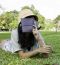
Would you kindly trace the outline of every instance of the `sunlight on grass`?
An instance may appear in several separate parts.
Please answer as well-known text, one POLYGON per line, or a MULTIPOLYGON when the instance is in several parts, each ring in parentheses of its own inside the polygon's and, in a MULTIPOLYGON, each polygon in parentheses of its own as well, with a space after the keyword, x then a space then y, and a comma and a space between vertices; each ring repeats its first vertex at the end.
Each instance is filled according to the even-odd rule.
MULTIPOLYGON (((60 65, 60 32, 55 33, 57 32, 41 32, 42 36, 44 37, 45 41, 47 44, 52 46, 53 47, 53 51, 52 54, 50 54, 49 58, 44 58, 39 55, 31 58, 25 59, 23 59, 19 58, 18 54, 16 53, 13 54, 9 52, 6 52, 0 49, 0 65, 41 65, 48 64, 52 65, 54 63, 58 63, 60 65)), ((5 34, 1 33, 0 34, 0 38, 1 40, 4 39, 10 38, 10 33, 3 33, 5 34)))

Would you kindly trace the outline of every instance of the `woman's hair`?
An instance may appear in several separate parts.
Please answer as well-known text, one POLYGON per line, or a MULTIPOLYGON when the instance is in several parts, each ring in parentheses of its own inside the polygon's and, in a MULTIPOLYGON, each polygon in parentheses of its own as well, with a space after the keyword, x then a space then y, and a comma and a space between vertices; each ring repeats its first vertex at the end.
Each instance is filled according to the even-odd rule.
POLYGON ((25 32, 26 33, 22 32, 22 30, 21 21, 18 26, 18 42, 20 45, 22 49, 26 49, 30 50, 30 48, 34 45, 35 41, 35 40, 34 36, 32 32, 27 33, 25 32))

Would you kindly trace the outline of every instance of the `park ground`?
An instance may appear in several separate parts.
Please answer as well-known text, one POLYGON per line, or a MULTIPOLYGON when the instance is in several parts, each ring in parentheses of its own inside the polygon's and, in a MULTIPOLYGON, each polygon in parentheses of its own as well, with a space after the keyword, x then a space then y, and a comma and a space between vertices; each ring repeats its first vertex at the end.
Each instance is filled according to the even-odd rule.
MULTIPOLYGON (((47 44, 52 46, 53 50, 53 51, 49 56, 48 58, 44 58, 40 56, 42 55, 37 55, 34 57, 26 59, 23 59, 19 58, 18 54, 16 53, 13 54, 9 52, 5 52, 4 50, 0 49, 0 65, 43 65, 48 64, 52 65, 52 64, 56 63, 60 65, 60 32, 41 32, 42 36, 43 36, 46 43, 47 44)), ((0 33, 0 40, 11 38, 10 37, 11 34, 9 32, 5 33, 7 32, 3 33, 0 33)))

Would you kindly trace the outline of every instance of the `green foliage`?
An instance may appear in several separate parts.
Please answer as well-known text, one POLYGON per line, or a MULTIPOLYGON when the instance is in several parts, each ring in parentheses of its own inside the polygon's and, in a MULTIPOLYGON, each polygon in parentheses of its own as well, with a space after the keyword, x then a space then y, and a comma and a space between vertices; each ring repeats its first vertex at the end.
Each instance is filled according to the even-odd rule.
POLYGON ((38 20, 39 26, 43 27, 40 29, 44 29, 45 27, 45 21, 44 23, 45 17, 41 16, 43 15, 38 14, 38 20))
POLYGON ((49 30, 53 28, 54 26, 55 28, 55 26, 54 22, 50 19, 48 19, 44 21, 45 25, 45 30, 49 30))
POLYGON ((60 20, 60 15, 58 15, 54 20, 55 27, 56 29, 56 33, 58 30, 58 24, 60 20))
POLYGON ((10 29, 9 27, 10 30, 17 28, 18 24, 19 23, 15 20, 13 21, 9 24, 10 29))
POLYGON ((60 20, 60 15, 59 15, 53 20, 58 21, 60 20))
MULTIPOLYGON (((10 30, 16 28, 18 23, 18 16, 19 12, 14 10, 15 11, 6 12, 0 16, 0 30, 1 28, 10 29, 10 30)), ((31 7, 27 6, 22 7, 22 9, 28 9, 32 10, 32 12, 38 17, 38 21, 39 25, 43 28, 41 29, 44 29, 44 23, 45 17, 40 14, 38 10, 35 9, 34 5, 31 5, 31 7)))
MULTIPOLYGON (((53 26, 56 30, 57 32, 58 28, 58 24, 60 20, 60 15, 59 15, 53 20, 49 20, 49 22, 47 18, 47 21, 43 15, 40 14, 42 13, 38 13, 40 12, 33 6, 35 5, 31 5, 31 7, 27 6, 22 7, 22 9, 28 9, 32 10, 32 11, 38 18, 38 23, 39 25, 37 26, 41 26, 42 31, 43 29, 48 30, 53 28, 53 26), (50 23, 45 23, 48 22, 50 23), (50 22, 51 21, 53 22, 50 22)), ((0 16, 0 29, 7 29, 11 30, 16 28, 18 24, 18 18, 19 12, 15 10, 14 11, 6 12, 1 15, 0 16)))
MULTIPOLYGON (((14 53, 14 54, 11 53, 10 52, 6 52, 0 49, 0 65, 28 65, 29 64, 29 65, 45 65, 45 64, 50 64, 51 65, 53 64, 56 63, 60 65, 60 32, 57 32, 57 33, 56 32, 41 32, 42 36, 44 37, 46 44, 51 45, 53 49, 53 51, 48 58, 43 58, 43 57, 40 57, 40 55, 31 58, 28 58, 28 59, 21 59, 17 53, 14 53)), ((5 38, 10 38, 9 36, 10 36, 10 33, 0 33, 0 37, 2 37, 2 39, 5 39, 5 38), (8 36, 9 35, 9 36, 8 36)), ((0 39, 1 39, 1 38, 0 39)))
POLYGON ((6 29, 10 29, 9 25, 10 27, 10 22, 11 24, 14 20, 15 21, 14 24, 13 29, 15 26, 16 24, 17 26, 16 21, 18 24, 18 11, 17 11, 13 10, 15 11, 6 12, 0 16, 0 27, 3 28, 4 27, 6 29))

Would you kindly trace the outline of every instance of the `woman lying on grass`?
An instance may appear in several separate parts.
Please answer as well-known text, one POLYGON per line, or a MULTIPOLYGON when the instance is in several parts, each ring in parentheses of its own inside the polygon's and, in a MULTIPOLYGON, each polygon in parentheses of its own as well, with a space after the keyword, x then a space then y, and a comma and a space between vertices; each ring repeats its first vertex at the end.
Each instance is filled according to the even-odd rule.
MULTIPOLYGON (((29 28, 27 26, 26 29, 24 29, 25 27, 21 27, 24 26, 22 25, 22 22, 19 22, 18 27, 17 29, 12 30, 12 32, 11 32, 11 40, 6 40, 1 42, 0 46, 2 49, 6 51, 9 51, 13 53, 15 52, 18 52, 19 55, 21 58, 27 58, 35 55, 39 53, 46 53, 47 54, 50 53, 50 50, 51 50, 50 46, 47 46, 47 45, 46 46, 44 41, 40 33, 38 30, 36 25, 33 25, 33 27, 31 31, 29 31, 29 28), (26 29, 28 29, 28 31, 26 29), (25 32, 24 32, 25 31, 25 32), (27 31, 27 32, 26 31, 27 31)), ((38 21, 38 19, 37 16, 33 14, 33 12, 31 10, 28 9, 24 9, 20 12, 20 17, 22 19, 26 18, 26 21, 27 19, 30 19, 30 20, 33 19, 35 23, 38 21)), ((28 23, 29 21, 27 22, 28 23)))

